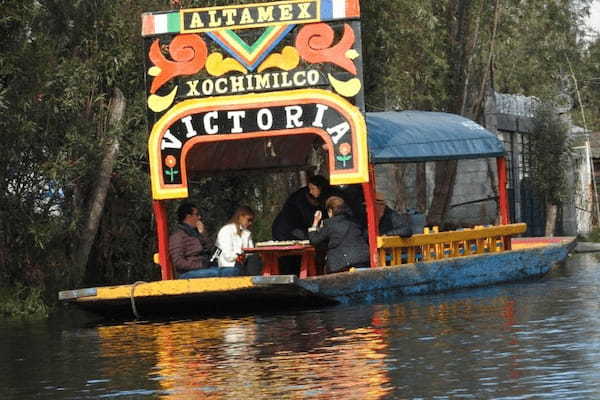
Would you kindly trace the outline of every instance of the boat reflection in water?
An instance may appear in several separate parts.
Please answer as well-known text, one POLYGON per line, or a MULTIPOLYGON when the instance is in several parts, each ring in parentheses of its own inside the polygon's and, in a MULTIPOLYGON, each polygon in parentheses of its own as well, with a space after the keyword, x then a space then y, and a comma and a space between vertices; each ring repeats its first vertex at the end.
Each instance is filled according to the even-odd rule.
POLYGON ((498 296, 485 299, 459 296, 453 300, 438 302, 430 298, 427 304, 419 304, 420 300, 391 305, 341 306, 286 315, 276 314, 247 317, 152 323, 138 323, 98 327, 102 357, 108 361, 104 376, 116 375, 109 385, 116 385, 122 394, 126 383, 138 382, 140 386, 166 399, 204 398, 208 399, 285 398, 379 399, 403 394, 435 393, 455 384, 466 393, 478 391, 463 380, 467 370, 482 377, 491 372, 502 382, 520 379, 522 370, 528 363, 514 350, 520 347, 517 331, 517 301, 507 296, 498 296), (508 358, 497 365, 487 364, 485 348, 493 349, 493 354, 506 354, 508 358), (157 385, 152 390, 147 386, 152 383, 157 385), (432 381, 433 374, 440 378, 432 381))
POLYGON ((103 357, 111 360, 110 364, 119 374, 137 375, 141 379, 139 368, 146 367, 149 379, 158 382, 157 391, 166 399, 215 398, 304 398, 308 397, 378 399, 386 395, 392 387, 385 368, 386 350, 385 332, 371 325, 380 318, 376 314, 371 320, 355 321, 352 327, 343 326, 352 318, 346 315, 342 324, 336 324, 335 319, 326 320, 316 311, 296 315, 251 317, 232 320, 208 320, 145 324, 141 323, 98 327, 103 357))
POLYGON ((575 255, 543 279, 436 295, 407 297, 374 304, 326 307, 311 311, 228 316, 199 320, 141 322, 107 326, 89 325, 85 328, 66 318, 43 324, 0 324, 0 384, 3 399, 49 398, 53 399, 142 398, 186 399, 324 399, 501 398, 549 398, 600 399, 600 351, 597 334, 600 330, 598 307, 599 260, 591 255, 575 255))

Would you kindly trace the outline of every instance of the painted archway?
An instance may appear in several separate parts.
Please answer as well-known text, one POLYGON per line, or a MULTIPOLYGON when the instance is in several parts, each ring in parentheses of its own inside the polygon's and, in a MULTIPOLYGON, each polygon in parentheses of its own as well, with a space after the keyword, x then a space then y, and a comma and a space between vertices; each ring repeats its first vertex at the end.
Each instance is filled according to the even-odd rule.
POLYGON ((177 104, 160 118, 154 125, 148 142, 152 195, 155 200, 183 198, 188 197, 186 158, 191 148, 198 143, 313 133, 322 138, 328 150, 330 177, 331 184, 365 183, 369 181, 366 123, 360 110, 338 95, 321 89, 306 89, 271 93, 186 100, 177 104))

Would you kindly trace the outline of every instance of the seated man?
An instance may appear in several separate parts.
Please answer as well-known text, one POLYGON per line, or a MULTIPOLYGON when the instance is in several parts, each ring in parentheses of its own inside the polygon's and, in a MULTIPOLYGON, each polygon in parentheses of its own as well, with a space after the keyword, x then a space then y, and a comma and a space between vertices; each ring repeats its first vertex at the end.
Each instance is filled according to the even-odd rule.
POLYGON ((218 269, 215 274, 211 274, 212 267, 209 262, 210 252, 213 246, 205 231, 205 228, 197 209, 195 205, 191 203, 182 203, 178 208, 177 213, 178 223, 177 228, 174 233, 170 236, 169 243, 169 251, 170 257, 179 278, 183 279, 212 276, 218 275, 218 269))

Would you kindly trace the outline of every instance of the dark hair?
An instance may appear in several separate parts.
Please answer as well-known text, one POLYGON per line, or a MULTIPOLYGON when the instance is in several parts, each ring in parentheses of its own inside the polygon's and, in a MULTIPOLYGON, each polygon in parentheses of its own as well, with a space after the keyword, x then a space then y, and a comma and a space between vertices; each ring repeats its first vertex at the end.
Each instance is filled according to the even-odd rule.
POLYGON ((326 209, 331 209, 332 211, 333 216, 334 216, 347 212, 347 207, 344 201, 341 197, 336 196, 332 196, 327 199, 326 204, 326 209))
POLYGON ((308 182, 308 183, 312 184, 316 186, 322 191, 328 187, 329 183, 327 179, 320 175, 316 175, 309 177, 308 182))
POLYGON ((248 215, 254 218, 255 214, 253 210, 249 207, 243 205, 238 207, 231 218, 229 222, 235 224, 236 228, 237 228, 238 234, 241 234, 241 230, 240 228, 239 221, 240 217, 248 215))
POLYGON ((193 210, 197 208, 195 204, 187 202, 183 202, 185 203, 180 204, 177 210, 177 219, 179 223, 183 222, 187 215, 189 215, 193 214, 193 210))

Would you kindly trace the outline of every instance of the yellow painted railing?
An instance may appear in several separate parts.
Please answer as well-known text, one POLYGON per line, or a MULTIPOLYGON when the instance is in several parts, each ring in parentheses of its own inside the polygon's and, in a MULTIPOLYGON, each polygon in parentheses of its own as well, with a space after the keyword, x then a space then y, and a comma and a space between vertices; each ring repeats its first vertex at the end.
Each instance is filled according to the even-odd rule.
POLYGON ((527 225, 523 223, 488 227, 478 226, 474 228, 454 231, 438 232, 437 226, 430 230, 426 228, 425 233, 413 235, 409 238, 402 238, 398 236, 378 236, 377 241, 380 265, 397 265, 422 261, 428 261, 451 258, 484 253, 499 252, 511 249, 511 236, 517 235, 526 231, 527 225))

